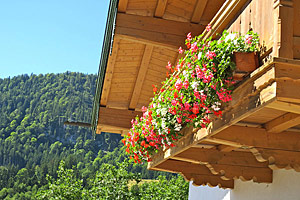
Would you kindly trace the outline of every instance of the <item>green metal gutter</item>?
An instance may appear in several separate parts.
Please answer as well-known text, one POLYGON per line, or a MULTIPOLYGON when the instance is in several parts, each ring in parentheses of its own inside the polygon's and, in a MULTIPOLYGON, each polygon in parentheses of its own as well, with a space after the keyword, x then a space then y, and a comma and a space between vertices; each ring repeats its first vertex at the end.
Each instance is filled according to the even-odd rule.
POLYGON ((91 128, 93 132, 94 137, 95 137, 96 129, 98 121, 98 116, 100 104, 100 102, 103 86, 105 74, 109 55, 111 52, 113 41, 113 37, 115 25, 116 16, 117 14, 118 0, 110 0, 110 2, 107 19, 105 32, 101 55, 100 60, 98 75, 96 86, 96 90, 93 105, 92 115, 91 118, 91 128))

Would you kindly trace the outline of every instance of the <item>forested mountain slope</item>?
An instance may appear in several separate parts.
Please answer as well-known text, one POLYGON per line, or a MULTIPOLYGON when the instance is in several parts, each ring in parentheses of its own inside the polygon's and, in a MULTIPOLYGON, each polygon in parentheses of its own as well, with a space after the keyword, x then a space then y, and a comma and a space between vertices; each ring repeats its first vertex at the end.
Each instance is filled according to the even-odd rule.
MULTIPOLYGON (((67 168, 73 168, 78 177, 83 180, 84 185, 88 178, 93 177, 103 162, 113 164, 122 160, 124 156, 120 143, 121 136, 116 134, 105 134, 97 135, 94 140, 91 130, 80 127, 63 126, 63 121, 70 120, 85 122, 89 122, 91 118, 92 105, 95 89, 96 75, 88 75, 80 73, 67 72, 60 74, 32 75, 22 75, 11 78, 0 79, 0 199, 8 198, 23 199, 27 199, 41 187, 47 183, 46 174, 56 177, 56 171, 61 160, 64 160, 67 168)), ((141 172, 144 178, 151 178, 157 175, 157 173, 147 171, 144 166, 131 166, 131 172, 141 172)))

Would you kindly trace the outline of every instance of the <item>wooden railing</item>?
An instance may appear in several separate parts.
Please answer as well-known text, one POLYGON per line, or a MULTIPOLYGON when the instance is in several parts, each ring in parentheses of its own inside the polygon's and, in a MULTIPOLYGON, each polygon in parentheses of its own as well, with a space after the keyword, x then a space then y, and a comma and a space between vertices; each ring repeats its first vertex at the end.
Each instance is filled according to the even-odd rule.
POLYGON ((262 57, 265 57, 269 55, 272 57, 279 57, 295 59, 300 59, 300 1, 290 0, 227 0, 219 11, 210 23, 213 30, 205 35, 205 39, 211 36, 217 38, 217 33, 221 33, 225 28, 233 32, 237 32, 244 34, 251 29, 259 34, 262 46, 262 57))

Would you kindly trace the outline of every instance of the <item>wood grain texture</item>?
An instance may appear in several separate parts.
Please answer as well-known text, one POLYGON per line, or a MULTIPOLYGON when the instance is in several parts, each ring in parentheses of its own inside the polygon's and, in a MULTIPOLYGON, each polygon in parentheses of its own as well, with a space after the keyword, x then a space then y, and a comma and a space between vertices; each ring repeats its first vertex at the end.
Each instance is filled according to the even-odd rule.
POLYGON ((102 91, 101 99, 100 103, 103 107, 104 106, 107 104, 108 97, 110 92, 111 84, 113 76, 115 64, 118 53, 120 40, 115 40, 114 43, 114 47, 112 53, 113 54, 109 56, 108 60, 107 69, 105 75, 104 83, 102 91))
POLYGON ((165 12, 167 6, 168 0, 158 0, 157 5, 156 7, 154 16, 157 17, 162 18, 165 12))
POLYGON ((207 4, 208 0, 198 0, 194 9, 193 14, 191 20, 191 22, 196 23, 200 23, 201 18, 205 10, 205 8, 207 4))
POLYGON ((144 53, 139 70, 136 80, 130 103, 129 106, 130 109, 135 109, 138 102, 139 97, 141 92, 147 71, 152 54, 153 48, 153 46, 146 45, 144 53))
POLYGON ((118 11, 121 12, 126 12, 128 4, 128 1, 130 0, 119 0, 118 11))

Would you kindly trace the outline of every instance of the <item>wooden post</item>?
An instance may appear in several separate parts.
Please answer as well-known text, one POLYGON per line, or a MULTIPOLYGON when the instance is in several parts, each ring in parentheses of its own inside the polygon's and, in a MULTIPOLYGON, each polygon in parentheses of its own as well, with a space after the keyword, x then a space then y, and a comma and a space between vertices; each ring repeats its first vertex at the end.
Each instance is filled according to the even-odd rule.
POLYGON ((273 17, 274 19, 274 37, 273 56, 276 57, 280 57, 289 58, 293 59, 293 0, 275 0, 274 3, 273 17))

